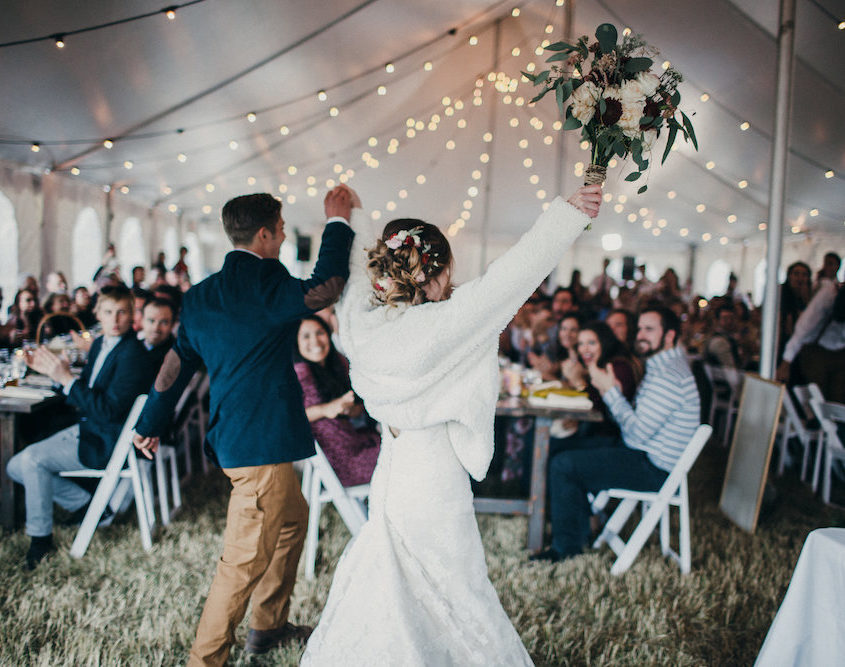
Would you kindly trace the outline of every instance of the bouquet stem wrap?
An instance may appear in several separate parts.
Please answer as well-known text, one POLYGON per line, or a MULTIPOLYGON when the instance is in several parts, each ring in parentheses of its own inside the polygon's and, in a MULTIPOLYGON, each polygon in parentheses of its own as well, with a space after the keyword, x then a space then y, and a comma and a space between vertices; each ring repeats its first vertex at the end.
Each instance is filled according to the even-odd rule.
POLYGON ((597 184, 601 185, 605 182, 607 173, 607 168, 596 164, 589 164, 585 170, 584 185, 592 185, 597 184))

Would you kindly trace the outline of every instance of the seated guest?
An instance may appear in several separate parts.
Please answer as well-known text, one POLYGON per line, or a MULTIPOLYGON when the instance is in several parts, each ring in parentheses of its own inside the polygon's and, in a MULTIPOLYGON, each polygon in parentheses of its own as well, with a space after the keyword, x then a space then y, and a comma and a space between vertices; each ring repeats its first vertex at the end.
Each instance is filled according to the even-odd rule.
POLYGON ((560 322, 564 316, 571 314, 577 314, 578 310, 578 302, 574 293, 570 288, 562 287, 558 287, 552 295, 552 311, 553 317, 556 322, 560 322))
POLYGON ((729 368, 743 368, 742 356, 737 337, 737 319, 733 303, 725 303, 716 309, 714 323, 714 331, 705 344, 704 359, 706 363, 729 368))
POLYGON ((641 366, 624 345, 617 340, 609 326, 603 322, 595 321, 582 326, 577 336, 577 358, 562 361, 562 372, 570 386, 576 390, 586 392, 593 403, 593 408, 602 413, 603 422, 579 422, 576 433, 566 438, 552 438, 551 453, 563 450, 616 445, 619 438, 619 430, 597 389, 589 379, 596 369, 612 368, 618 387, 626 400, 633 401, 638 383, 642 377, 641 366))
MULTIPOLYGON (((67 334, 71 331, 79 331, 81 326, 70 317, 62 316, 55 316, 46 321, 42 330, 42 341, 57 336, 67 334)), ((44 303, 43 310, 45 315, 61 313, 70 313, 71 304, 69 296, 64 293, 52 292, 44 303)))
POLYGON ((92 328, 97 322, 97 318, 93 307, 91 295, 86 287, 82 286, 77 286, 73 292, 73 302, 70 307, 70 312, 78 317, 86 328, 92 328))
POLYGON ((175 308, 171 301, 155 297, 151 297, 143 307, 143 314, 142 329, 137 335, 150 355, 151 362, 157 373, 163 362, 165 356, 172 346, 175 340, 172 332, 175 324, 175 308))
POLYGON ((67 295, 68 291, 68 284, 65 275, 61 272, 52 272, 47 275, 45 283, 45 290, 50 294, 58 293, 67 295))
POLYGON ((630 350, 634 349, 636 334, 636 318, 632 312, 623 308, 615 308, 609 312, 605 319, 605 323, 609 326, 618 340, 622 343, 630 350))
POLYGON ((155 298, 161 298, 169 300, 174 304, 175 312, 177 319, 181 308, 183 297, 183 292, 177 287, 166 283, 157 285, 152 291, 155 298))
POLYGON ((143 327, 143 312, 145 304, 154 296, 152 292, 142 288, 132 288, 134 306, 133 317, 133 330, 137 332, 141 331, 143 327))
POLYGON ((146 277, 146 272, 144 266, 134 266, 131 273, 132 277, 132 283, 131 287, 133 291, 140 289, 145 289, 146 285, 145 281, 146 277))
POLYGON ((35 339, 39 322, 43 316, 43 312, 38 305, 37 293, 27 289, 21 289, 16 293, 14 301, 10 309, 10 315, 6 322, 0 329, 0 345, 7 347, 15 347, 21 345, 23 341, 35 339))
POLYGON ((598 391, 621 432, 621 445, 559 452, 551 459, 549 477, 552 523, 552 548, 535 555, 531 559, 555 561, 581 553, 589 538, 591 509, 587 496, 614 487, 643 491, 656 491, 661 487, 699 425, 700 402, 697 387, 683 351, 677 344, 681 322, 671 310, 661 307, 649 307, 641 313, 638 324, 637 351, 647 359, 645 376, 636 393, 635 408, 625 397, 618 386, 612 365, 603 370, 595 366, 590 373, 590 382, 598 391))
POLYGON ((315 437, 343 486, 352 486, 369 483, 380 452, 380 436, 352 391, 348 373, 348 362, 336 350, 331 341, 331 330, 323 320, 316 316, 307 316, 302 319, 297 336, 297 345, 294 355, 294 367, 302 387, 306 414, 315 437))
POLYGON ((52 353, 43 345, 27 355, 27 363, 33 369, 48 376, 63 389, 68 404, 76 408, 80 416, 79 423, 27 447, 10 459, 7 468, 7 476, 24 486, 26 503, 26 532, 32 539, 26 558, 28 567, 32 570, 52 548, 53 501, 72 513, 72 518, 81 520, 92 495, 72 481, 59 476, 60 471, 86 468, 103 469, 107 464, 125 420, 137 396, 149 388, 156 372, 131 328, 133 308, 131 292, 125 288, 103 288, 96 311, 104 333, 94 342, 89 359, 79 379, 75 379, 66 360, 52 353))

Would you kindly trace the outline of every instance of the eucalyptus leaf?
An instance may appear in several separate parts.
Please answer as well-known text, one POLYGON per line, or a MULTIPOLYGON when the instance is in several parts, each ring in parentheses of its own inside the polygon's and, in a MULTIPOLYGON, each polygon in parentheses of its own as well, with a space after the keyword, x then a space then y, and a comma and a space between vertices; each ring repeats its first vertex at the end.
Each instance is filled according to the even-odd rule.
POLYGON ((538 74, 534 81, 535 85, 539 85, 547 80, 551 70, 544 70, 538 74))
POLYGON ((638 162, 641 160, 642 152, 642 143, 640 139, 633 139, 631 142, 631 151, 633 159, 638 162))
POLYGON ((535 83, 536 79, 536 76, 530 73, 523 71, 521 71, 522 76, 523 76, 529 80, 530 82, 535 83))
POLYGON ((644 126, 646 127, 650 126, 654 123, 655 119, 654 117, 650 116, 642 116, 639 121, 640 126, 644 126))
POLYGON ((676 107, 679 105, 681 97, 680 98, 680 93, 676 90, 673 94, 670 99, 672 103, 672 105, 676 107))
POLYGON ((645 57, 636 57, 628 60, 624 66, 624 71, 630 73, 635 73, 649 70, 653 64, 653 60, 645 57))
POLYGON ((570 130, 577 129, 582 127, 582 123, 575 117, 571 115, 568 115, 563 125, 563 130, 570 130))
POLYGON ((647 185, 643 185, 637 190, 637 194, 640 194, 645 193, 648 187, 647 185))
POLYGON ((696 150, 698 150, 698 145, 696 137, 691 122, 685 113, 681 112, 682 117, 683 121, 684 127, 688 136, 696 150))
POLYGON ((598 26, 595 33, 597 39, 602 53, 607 54, 611 52, 616 45, 618 34, 615 26, 609 23, 605 23, 598 26))
POLYGON ((561 114, 564 113, 564 86, 557 86, 555 91, 557 104, 561 114))
POLYGON ((550 62, 561 61, 565 60, 569 58, 569 52, 559 52, 547 58, 545 62, 550 62))
POLYGON ((550 93, 551 88, 545 88, 545 89, 529 101, 532 103, 534 103, 538 101, 544 97, 549 91, 550 93))
POLYGON ((606 113, 607 107, 606 101, 604 97, 599 98, 599 112, 602 116, 606 113))
POLYGON ((570 52, 573 51, 578 50, 578 47, 563 41, 558 41, 546 47, 546 50, 553 51, 566 51, 570 52))
POLYGON ((642 175, 640 171, 635 171, 626 176, 624 180, 630 182, 632 182, 638 180, 641 176, 642 175))
POLYGON ((669 135, 668 135, 666 147, 662 157, 661 164, 665 163, 668 156, 674 143, 678 129, 676 121, 675 123, 670 123, 669 135))
POLYGON ((626 150, 624 142, 620 140, 616 140, 613 145, 614 151, 619 157, 624 158, 626 153, 626 150))

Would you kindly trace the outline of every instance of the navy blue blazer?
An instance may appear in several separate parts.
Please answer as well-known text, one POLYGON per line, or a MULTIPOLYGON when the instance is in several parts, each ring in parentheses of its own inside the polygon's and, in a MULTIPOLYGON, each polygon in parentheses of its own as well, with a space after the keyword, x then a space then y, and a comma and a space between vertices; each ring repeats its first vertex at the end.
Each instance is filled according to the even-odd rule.
POLYGON ((342 221, 326 225, 315 270, 309 280, 294 279, 277 259, 262 259, 238 249, 228 253, 221 270, 193 287, 185 294, 176 344, 167 356, 136 427, 136 432, 145 436, 163 436, 177 401, 198 365, 203 361, 210 377, 210 418, 205 451, 223 468, 285 463, 314 455, 313 437, 304 409, 302 392, 291 360, 300 318, 336 302, 349 275, 348 259, 354 232, 342 221))
POLYGON ((79 417, 80 436, 78 453, 80 461, 88 467, 102 469, 107 465, 123 425, 137 396, 145 392, 154 378, 156 369, 151 368, 147 351, 137 339, 134 331, 130 330, 121 339, 108 355, 91 388, 88 385, 95 362, 102 349, 103 337, 98 337, 92 344, 89 354, 89 359, 77 381, 73 383, 66 401, 78 409, 79 417))

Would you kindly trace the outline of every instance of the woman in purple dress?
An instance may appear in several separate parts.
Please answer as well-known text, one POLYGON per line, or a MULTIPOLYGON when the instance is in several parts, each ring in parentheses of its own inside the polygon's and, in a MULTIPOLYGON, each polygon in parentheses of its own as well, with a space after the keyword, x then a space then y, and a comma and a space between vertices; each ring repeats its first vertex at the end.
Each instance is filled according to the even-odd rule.
POLYGON ((331 332, 326 322, 317 316, 308 316, 302 319, 297 336, 297 346, 294 355, 294 367, 303 390, 305 409, 315 437, 343 486, 351 486, 369 483, 379 455, 380 436, 359 400, 351 390, 348 362, 335 348, 331 340, 331 332))

